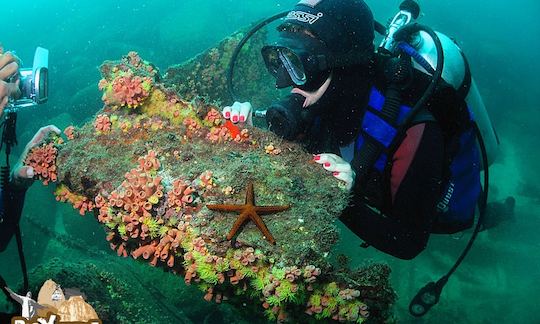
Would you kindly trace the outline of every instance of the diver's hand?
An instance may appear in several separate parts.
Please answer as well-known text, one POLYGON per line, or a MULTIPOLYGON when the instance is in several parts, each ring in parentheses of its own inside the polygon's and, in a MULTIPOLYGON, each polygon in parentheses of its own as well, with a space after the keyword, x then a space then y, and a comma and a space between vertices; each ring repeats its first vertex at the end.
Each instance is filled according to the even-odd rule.
POLYGON ((348 190, 351 190, 354 184, 355 173, 350 164, 339 156, 334 154, 328 153, 324 153, 320 154, 314 155, 314 161, 322 165, 325 170, 332 172, 333 176, 338 179, 344 181, 348 190))
POLYGON ((20 94, 19 87, 19 80, 18 76, 20 61, 16 56, 9 52, 5 53, 0 52, 0 113, 7 104, 10 97, 16 97, 20 94), (10 79, 11 79, 11 82, 5 82, 10 79))
POLYGON ((250 126, 254 125, 253 124, 252 119, 253 110, 252 106, 250 102, 244 102, 242 103, 238 102, 234 102, 233 106, 228 106, 224 107, 222 113, 225 119, 229 119, 234 123, 245 123, 250 126))
POLYGON ((53 125, 47 125, 49 126, 42 127, 34 136, 30 142, 26 145, 25 149, 13 171, 12 176, 12 184, 19 189, 27 189, 33 183, 34 171, 33 167, 24 165, 24 161, 29 151, 36 146, 39 145, 42 140, 52 132, 56 133, 58 135, 62 134, 61 133, 60 129, 53 125))
POLYGON ((0 79, 4 81, 14 76, 18 75, 20 63, 20 59, 16 56, 10 52, 7 52, 3 54, 0 53, 0 79))
POLYGON ((0 116, 3 112, 4 107, 5 108, 8 103, 10 97, 12 97, 16 99, 20 97, 19 83, 19 79, 14 82, 10 82, 10 83, 0 80, 0 116))
POLYGON ((2 80, 0 80, 0 115, 2 114, 3 110, 7 104, 9 99, 9 84, 2 80))

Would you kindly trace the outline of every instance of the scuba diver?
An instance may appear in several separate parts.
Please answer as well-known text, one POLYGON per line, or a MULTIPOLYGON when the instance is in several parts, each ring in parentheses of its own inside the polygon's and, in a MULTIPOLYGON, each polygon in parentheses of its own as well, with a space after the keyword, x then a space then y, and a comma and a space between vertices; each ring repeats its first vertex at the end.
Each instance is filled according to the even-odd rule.
MULTIPOLYGON (((488 159, 482 160, 480 149, 493 155, 497 148, 498 141, 468 68, 465 57, 451 39, 441 34, 429 33, 412 24, 399 30, 401 20, 413 20, 419 15, 419 7, 415 1, 405 0, 387 32, 387 36, 376 52, 374 44, 375 24, 370 8, 361 0, 301 0, 278 27, 278 41, 262 48, 261 52, 268 71, 276 78, 276 88, 292 87, 291 95, 268 108, 265 115, 269 129, 286 139, 301 142, 319 164, 346 185, 353 193, 352 200, 339 219, 368 245, 400 259, 413 259, 425 249, 431 233, 455 233, 471 227, 474 222, 475 208, 483 196, 481 181, 482 167, 487 173, 488 159), (434 59, 429 63, 422 55, 435 51, 434 59), (484 136, 481 149, 477 144, 477 134, 484 136), (435 39, 442 44, 436 49, 435 39), (404 43, 416 43, 416 48, 404 43), (442 48, 445 53, 443 66, 442 48)), ((252 109, 250 102, 236 102, 231 106, 224 107, 223 116, 235 123, 251 123, 252 109)))
MULTIPOLYGON (((16 143, 14 131, 14 113, 10 112, 4 116, 4 111, 9 102, 22 96, 20 87, 21 81, 19 76, 20 72, 20 61, 16 56, 9 52, 3 53, 0 45, 0 117, 2 117, 2 144, 0 148, 5 144, 6 154, 6 162, 9 167, 2 167, 2 185, 0 188, 0 252, 3 252, 7 247, 13 236, 17 236, 18 244, 20 240, 19 222, 24 204, 25 194, 27 190, 33 182, 34 176, 34 171, 32 167, 23 165, 24 160, 29 151, 41 142, 41 140, 53 132, 59 135, 61 131, 56 127, 52 125, 43 127, 35 134, 31 141, 27 144, 14 169, 10 175, 9 166, 9 153, 12 145, 16 143), (13 127, 9 130, 9 125, 13 127)), ((0 274, 0 288, 8 298, 12 292, 5 288, 8 286, 0 274)), ((6 314, 0 313, 0 322, 8 322, 15 314, 6 314)), ((25 274, 25 286, 27 286, 26 270, 24 264, 23 271, 25 274)), ((22 250, 22 245, 19 245, 20 254, 22 250)))

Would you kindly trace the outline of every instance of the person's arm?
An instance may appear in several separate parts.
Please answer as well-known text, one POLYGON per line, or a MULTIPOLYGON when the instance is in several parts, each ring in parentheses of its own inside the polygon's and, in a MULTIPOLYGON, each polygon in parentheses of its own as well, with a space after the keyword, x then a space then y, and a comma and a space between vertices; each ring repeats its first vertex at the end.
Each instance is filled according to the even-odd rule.
POLYGON ((21 296, 12 291, 10 288, 6 287, 5 286, 5 290, 8 291, 9 294, 11 298, 21 304, 23 303, 21 296))
POLYGON ((35 308, 36 310, 41 309, 43 309, 47 307, 40 304, 36 301, 31 299, 30 301, 29 299, 29 304, 30 306, 35 308))
POLYGON ((411 127, 407 132, 407 136, 393 157, 393 166, 391 171, 392 193, 393 202, 388 215, 382 215, 367 206, 360 197, 356 197, 353 203, 344 210, 340 218, 342 222, 368 244, 386 253, 402 259, 412 259, 425 249, 430 232, 435 208, 440 192, 444 157, 442 132, 436 123, 429 122, 411 127))
POLYGON ((12 172, 8 188, 4 188, 0 193, 3 205, 3 221, 0 225, 0 252, 4 251, 15 233, 21 217, 24 205, 25 195, 27 190, 33 182, 34 178, 34 171, 32 167, 24 165, 24 160, 31 149, 37 145, 47 136, 52 132, 60 134, 60 130, 53 125, 49 125, 40 129, 26 146, 24 151, 21 155, 17 164, 12 172))

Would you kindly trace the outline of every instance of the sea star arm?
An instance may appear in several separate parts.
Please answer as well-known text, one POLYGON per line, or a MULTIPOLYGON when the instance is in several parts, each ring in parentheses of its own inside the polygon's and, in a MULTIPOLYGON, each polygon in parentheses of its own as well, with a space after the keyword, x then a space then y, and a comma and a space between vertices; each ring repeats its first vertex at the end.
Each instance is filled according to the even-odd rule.
POLYGON ((256 209, 257 214, 262 215, 270 214, 287 210, 290 208, 290 205, 285 205, 287 206, 255 206, 255 211, 256 209))
POLYGON ((249 214, 249 216, 266 238, 271 244, 276 244, 276 242, 272 235, 265 224, 261 217, 256 214, 249 214))
POLYGON ((237 219, 233 225, 231 229, 226 238, 228 239, 226 240, 231 240, 238 232, 242 226, 245 221, 246 221, 248 217, 248 213, 246 212, 242 212, 237 219))
POLYGON ((253 182, 249 182, 247 188, 246 193, 246 197, 245 201, 246 205, 255 205, 254 192, 254 187, 253 182))

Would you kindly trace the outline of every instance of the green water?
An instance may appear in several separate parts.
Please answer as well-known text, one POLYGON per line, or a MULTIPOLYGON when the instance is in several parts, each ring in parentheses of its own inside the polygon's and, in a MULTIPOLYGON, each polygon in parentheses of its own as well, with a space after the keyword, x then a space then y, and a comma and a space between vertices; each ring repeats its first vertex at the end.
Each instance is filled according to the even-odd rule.
MULTIPOLYGON (((447 285, 440 303, 422 320, 413 319, 407 312, 408 301, 420 287, 448 271, 471 233, 466 233, 461 239, 444 236, 433 236, 426 251, 412 261, 400 261, 373 250, 360 248, 360 240, 344 230, 340 251, 349 256, 354 264, 369 258, 387 261, 393 269, 392 280, 399 297, 394 312, 402 323, 539 323, 540 243, 538 232, 540 225, 540 155, 538 147, 540 119, 537 87, 540 83, 539 53, 540 23, 535 19, 540 10, 540 3, 533 0, 471 2, 463 0, 448 1, 421 1, 425 16, 420 21, 457 39, 468 57, 473 73, 501 140, 501 155, 492 168, 491 201, 512 195, 516 197, 516 220, 480 234, 470 254, 447 285)), ((14 49, 29 67, 36 45, 50 49, 50 100, 45 106, 19 113, 17 156, 40 126, 53 123, 62 128, 72 124, 79 125, 89 120, 102 105, 96 84, 99 79, 98 65, 107 59, 117 59, 132 49, 164 70, 167 66, 181 62, 214 45, 225 36, 253 22, 290 7, 295 1, 227 1, 205 0, 165 1, 107 1, 36 0, 1 4, 0 39, 6 49, 14 49)), ((201 292, 148 267, 113 257, 105 241, 103 231, 90 216, 81 217, 68 206, 56 203, 50 189, 37 183, 28 191, 22 225, 29 269, 47 263, 54 257, 126 270, 126 280, 133 280, 133 288, 144 292, 147 307, 159 308, 162 313, 177 313, 198 324, 209 314, 208 322, 236 322, 250 320, 227 306, 216 307, 203 301, 201 292), (61 244, 50 236, 50 231, 78 238, 75 245, 61 244), (47 227, 49 232, 39 229, 28 220, 35 220, 47 227), (96 251, 89 252, 80 246, 92 246, 96 251), (149 285, 160 291, 156 294, 148 290, 149 285), (134 279, 134 273, 144 277, 142 281, 134 279)), ((19 281, 18 260, 14 244, 0 256, 0 272, 11 285, 19 281)), ((379 21, 384 22, 394 14, 399 1, 372 1, 367 1, 379 21)), ((171 322, 179 322, 178 316, 170 315, 171 322)))

